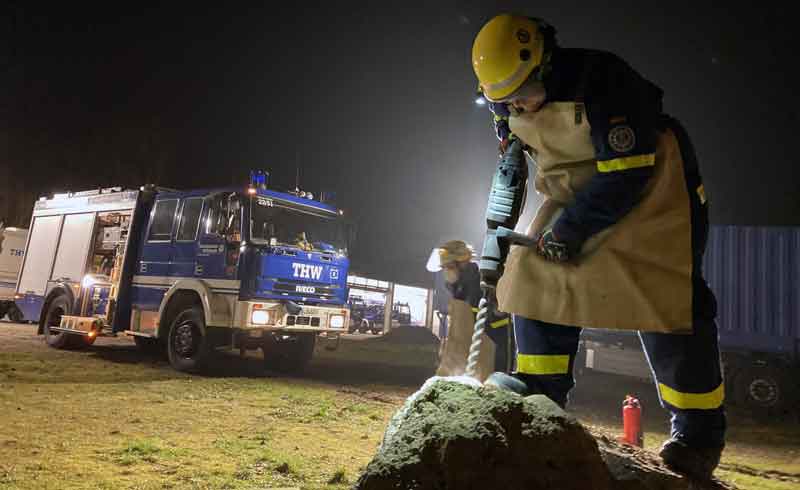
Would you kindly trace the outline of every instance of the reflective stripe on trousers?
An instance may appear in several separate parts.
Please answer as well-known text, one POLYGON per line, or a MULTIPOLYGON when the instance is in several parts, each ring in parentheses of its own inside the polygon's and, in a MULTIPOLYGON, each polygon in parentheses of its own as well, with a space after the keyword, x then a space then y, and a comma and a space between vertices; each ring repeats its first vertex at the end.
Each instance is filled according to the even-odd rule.
POLYGON ((527 354, 517 353, 517 372, 532 375, 566 375, 570 370, 570 355, 545 355, 527 354))

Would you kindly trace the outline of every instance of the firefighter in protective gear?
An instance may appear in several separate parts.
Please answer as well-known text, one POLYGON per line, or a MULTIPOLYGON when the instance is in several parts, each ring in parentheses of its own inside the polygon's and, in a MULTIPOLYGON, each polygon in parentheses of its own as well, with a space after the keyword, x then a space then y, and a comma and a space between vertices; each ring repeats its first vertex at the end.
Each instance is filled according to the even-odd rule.
POLYGON ((497 289, 498 309, 512 314, 518 355, 514 375, 494 374, 486 384, 524 394, 543 393, 564 407, 574 383, 572 372, 581 328, 637 329, 654 376, 662 406, 672 413, 672 430, 660 453, 668 467, 696 477, 709 477, 717 465, 724 445, 726 423, 723 405, 724 391, 717 340, 716 302, 701 273, 708 226, 708 210, 698 165, 690 139, 680 123, 662 112, 662 91, 613 54, 594 50, 561 48, 556 44, 555 29, 540 19, 503 14, 490 20, 475 37, 472 54, 473 67, 495 119, 496 134, 502 143, 519 137, 536 166, 534 186, 544 199, 526 233, 539 240, 536 248, 512 247, 497 289))
MULTIPOLYGON (((432 272, 443 271, 447 288, 452 297, 448 307, 450 322, 448 336, 443 345, 441 360, 437 375, 443 376, 463 374, 466 364, 479 302, 482 296, 478 267, 474 261, 475 253, 471 246, 460 240, 452 240, 433 250, 426 268, 432 272)), ((511 359, 509 342, 510 322, 510 315, 499 313, 488 318, 485 334, 492 342, 484 339, 478 363, 477 377, 483 381, 493 372, 509 372, 511 359)))

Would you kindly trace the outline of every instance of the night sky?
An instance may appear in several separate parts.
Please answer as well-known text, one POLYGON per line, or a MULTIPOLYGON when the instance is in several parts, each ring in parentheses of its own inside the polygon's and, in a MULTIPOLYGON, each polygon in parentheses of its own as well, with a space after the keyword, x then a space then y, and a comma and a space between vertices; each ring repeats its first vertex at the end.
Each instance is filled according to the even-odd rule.
MULTIPOLYGON (((605 49, 616 53, 665 90, 665 110, 684 122, 696 145, 715 223, 754 224, 800 224, 800 194, 797 190, 798 159, 792 145, 799 138, 797 77, 793 73, 798 43, 793 17, 781 7, 709 7, 695 1, 682 6, 670 1, 647 6, 642 2, 428 2, 421 3, 357 2, 291 3, 295 8, 224 6, 201 8, 197 2, 148 10, 136 4, 89 7, 31 8, 26 1, 0 6, 0 29, 6 37, 0 48, 0 162, 14 191, 22 196, 111 185, 137 186, 147 181, 178 188, 245 183, 251 168, 269 169, 276 189, 293 189, 298 167, 301 187, 318 194, 322 190, 337 192, 338 205, 358 224, 359 240, 353 248, 354 269, 364 275, 407 283, 427 284, 430 278, 423 266, 432 247, 444 239, 463 238, 480 247, 487 193, 497 154, 488 111, 473 104, 476 82, 470 64, 471 41, 483 23, 498 12, 511 11, 543 17, 558 28, 561 46, 605 49)), ((538 203, 532 195, 523 222, 538 203)))

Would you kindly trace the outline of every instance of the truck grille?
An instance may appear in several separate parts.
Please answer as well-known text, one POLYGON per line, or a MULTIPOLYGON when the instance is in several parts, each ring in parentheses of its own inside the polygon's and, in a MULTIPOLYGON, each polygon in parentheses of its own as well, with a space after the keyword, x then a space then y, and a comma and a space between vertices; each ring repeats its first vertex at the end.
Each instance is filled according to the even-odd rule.
POLYGON ((319 327, 321 323, 320 317, 312 316, 301 316, 289 315, 286 320, 287 326, 304 326, 319 327))

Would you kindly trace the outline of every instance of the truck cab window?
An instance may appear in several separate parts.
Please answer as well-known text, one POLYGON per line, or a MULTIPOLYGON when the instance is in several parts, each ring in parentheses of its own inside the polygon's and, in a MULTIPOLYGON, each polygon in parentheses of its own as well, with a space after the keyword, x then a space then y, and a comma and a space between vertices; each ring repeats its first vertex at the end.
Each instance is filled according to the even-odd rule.
POLYGON ((207 213, 206 219, 203 225, 204 229, 204 234, 209 235, 217 235, 220 228, 219 222, 222 216, 221 209, 221 198, 217 196, 206 198, 208 212, 207 213))
POLYGON ((148 241, 166 241, 170 240, 173 227, 173 223, 178 203, 177 199, 156 201, 154 211, 154 216, 150 226, 148 237, 148 241))
POLYGON ((177 233, 176 240, 181 241, 191 241, 195 240, 197 231, 203 205, 203 198, 189 198, 184 201, 183 207, 177 233))
POLYGON ((315 251, 332 253, 336 252, 344 254, 347 248, 346 230, 344 224, 338 217, 325 215, 295 208, 262 198, 251 201, 251 209, 250 238, 254 243, 275 246, 287 246, 306 251, 315 251))
POLYGON ((225 238, 227 242, 238 244, 241 240, 241 206, 239 197, 234 194, 219 194, 207 199, 209 210, 205 224, 205 233, 208 235, 217 235, 225 238))

